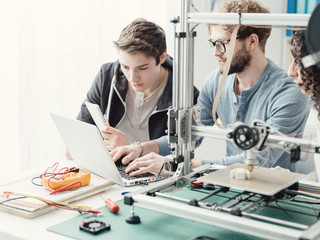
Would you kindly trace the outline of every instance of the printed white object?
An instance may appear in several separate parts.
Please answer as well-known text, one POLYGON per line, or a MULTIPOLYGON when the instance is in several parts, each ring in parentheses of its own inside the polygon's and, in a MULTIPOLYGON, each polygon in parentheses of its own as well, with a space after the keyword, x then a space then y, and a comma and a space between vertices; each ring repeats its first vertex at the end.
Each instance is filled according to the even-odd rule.
POLYGON ((246 169, 242 168, 238 168, 231 170, 230 174, 230 178, 235 178, 237 180, 244 180, 249 179, 251 178, 250 171, 246 169))

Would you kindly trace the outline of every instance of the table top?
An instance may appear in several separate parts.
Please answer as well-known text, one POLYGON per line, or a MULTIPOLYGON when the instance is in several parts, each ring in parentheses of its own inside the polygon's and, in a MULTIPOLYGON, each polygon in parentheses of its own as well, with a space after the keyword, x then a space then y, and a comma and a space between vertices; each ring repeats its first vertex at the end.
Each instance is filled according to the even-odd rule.
MULTIPOLYGON (((32 219, 28 219, 24 218, 14 215, 3 212, 0 212, 0 222, 3 224, 0 224, 0 239, 16 240, 25 239, 50 239, 61 240, 70 239, 70 238, 47 231, 46 229, 51 226, 79 215, 79 212, 57 209, 52 211, 34 218, 32 219)), ((72 204, 89 206, 94 209, 103 206, 104 202, 103 198, 109 198, 115 201, 118 201, 124 197, 120 194, 125 191, 133 191, 138 190, 141 186, 126 187, 122 187, 118 185, 112 185, 103 192, 87 198, 72 203, 72 204)))

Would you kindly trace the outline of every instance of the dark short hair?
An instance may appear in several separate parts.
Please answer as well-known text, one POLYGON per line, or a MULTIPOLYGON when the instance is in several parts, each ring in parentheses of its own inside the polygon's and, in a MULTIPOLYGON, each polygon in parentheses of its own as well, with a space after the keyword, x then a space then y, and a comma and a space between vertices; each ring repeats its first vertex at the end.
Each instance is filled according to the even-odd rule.
POLYGON ((166 48, 166 38, 164 30, 161 27, 154 23, 141 18, 135 20, 123 29, 120 35, 118 40, 114 42, 115 47, 119 50, 125 51, 130 54, 134 54, 138 52, 143 52, 146 56, 155 58, 157 66, 160 62, 160 56, 165 52, 166 48))
MULTIPOLYGON (((254 0, 226 0, 216 4, 213 12, 218 13, 271 13, 268 9, 262 6, 258 1, 254 0)), ((266 42, 269 37, 271 33, 271 27, 266 28, 250 26, 241 25, 238 31, 238 37, 243 38, 250 36, 252 34, 256 34, 259 39, 259 44, 263 52, 265 51, 266 42)), ((236 25, 223 25, 225 30, 229 30, 232 32, 236 25)), ((213 24, 207 24, 208 29, 210 33, 210 26, 213 24)))
POLYGON ((312 94, 311 98, 314 104, 315 109, 319 112, 318 118, 320 119, 320 71, 316 65, 311 66, 307 68, 303 67, 302 58, 310 54, 307 48, 306 40, 305 33, 307 32, 299 30, 301 31, 292 31, 291 48, 291 52, 294 59, 294 63, 296 67, 300 69, 301 75, 301 79, 303 82, 300 87, 304 87, 306 91, 312 89, 312 94))

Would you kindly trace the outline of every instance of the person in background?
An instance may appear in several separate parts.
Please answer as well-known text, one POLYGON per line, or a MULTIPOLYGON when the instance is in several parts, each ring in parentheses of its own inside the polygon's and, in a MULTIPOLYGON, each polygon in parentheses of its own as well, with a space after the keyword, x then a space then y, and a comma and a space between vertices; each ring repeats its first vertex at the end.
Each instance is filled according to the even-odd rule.
MULTIPOLYGON (((85 101, 99 105, 103 114, 108 117, 107 127, 102 130, 102 135, 109 150, 113 150, 117 147, 127 145, 132 145, 135 154, 142 156, 151 151, 158 151, 157 146, 152 140, 165 137, 166 133, 168 116, 167 114, 168 110, 172 105, 172 95, 173 65, 172 58, 167 55, 166 38, 164 30, 159 26, 152 22, 142 19, 136 19, 124 28, 121 33, 118 40, 113 43, 118 51, 119 60, 102 65, 90 89, 78 115, 77 119, 91 124, 95 124, 88 110, 85 105, 85 101), (114 85, 112 85, 112 79, 114 79, 114 85)), ((200 92, 194 87, 194 104, 200 92)))
POLYGON ((291 51, 293 59, 288 71, 288 75, 294 78, 294 81, 300 89, 303 94, 310 95, 313 105, 315 109, 318 113, 318 117, 320 120, 320 71, 316 65, 311 66, 305 69, 302 63, 302 58, 310 54, 309 53, 306 42, 305 31, 293 31, 292 35, 291 46, 291 51))
MULTIPOLYGON (((271 32, 271 28, 264 28, 252 26, 240 26, 237 35, 237 41, 235 47, 235 52, 222 94, 217 108, 216 115, 225 127, 233 123, 238 121, 248 125, 252 124, 257 120, 263 122, 271 128, 283 134, 287 134, 291 136, 300 135, 304 130, 309 112, 308 98, 301 93, 296 87, 291 78, 287 75, 286 71, 265 56, 265 46, 271 32)), ((212 73, 207 80, 204 85, 198 100, 198 104, 201 108, 201 120, 204 125, 213 125, 214 123, 211 112, 214 98, 218 87, 217 79, 220 79, 226 65, 227 54, 230 49, 229 40, 235 25, 209 25, 210 41, 214 47, 214 55, 217 57, 220 64, 220 68, 212 73)), ((256 158, 257 164, 266 167, 272 167, 279 166, 293 171, 297 170, 295 164, 290 161, 290 153, 280 149, 273 148, 269 148, 265 151, 259 152, 256 158)), ((222 2, 216 6, 215 12, 252 13, 268 13, 270 12, 257 1, 253 0, 231 0, 222 2)), ((227 156, 211 161, 199 160, 198 165, 206 163, 213 163, 228 166, 238 162, 243 163, 246 157, 246 153, 228 141, 227 144, 227 156)))
MULTIPOLYGON (((314 108, 317 113, 317 119, 311 119, 311 121, 314 120, 315 126, 317 130, 317 141, 320 145, 320 125, 317 120, 320 120, 320 69, 315 65, 305 68, 302 63, 302 58, 303 58, 310 54, 307 48, 306 37, 306 31, 293 31, 292 35, 291 44, 291 51, 293 59, 288 71, 288 75, 294 78, 294 81, 300 89, 302 93, 307 95, 310 97, 312 104, 314 108)), ((314 158, 314 163, 318 173, 320 167, 320 155, 315 153, 314 158)))
MULTIPOLYGON (((216 112, 216 119, 220 119, 224 127, 239 121, 250 126, 256 120, 264 122, 269 126, 284 134, 297 135, 303 132, 309 112, 308 98, 302 94, 285 71, 265 56, 265 48, 267 40, 270 35, 271 29, 251 26, 241 26, 237 34, 234 55, 216 112)), ((215 124, 212 114, 212 109, 219 82, 226 66, 227 58, 230 48, 230 39, 235 25, 208 24, 210 37, 209 43, 213 49, 213 53, 219 62, 220 67, 211 73, 202 87, 198 100, 198 104, 201 108, 201 121, 204 125, 211 126, 215 124)), ((260 3, 254 0, 231 0, 221 2, 215 6, 214 12, 223 13, 270 13, 260 3)), ((295 171, 295 164, 291 163, 289 153, 283 150, 271 148, 267 151, 259 152, 257 157, 258 165, 266 167, 280 167, 295 171)), ((139 167, 141 169, 136 172, 130 174, 134 175, 149 171, 158 172, 164 161, 164 158, 154 153, 141 158, 137 155, 123 158, 124 163, 134 160, 127 169, 127 173, 139 167)), ((232 142, 227 142, 227 155, 219 159, 207 160, 193 159, 190 167, 196 167, 206 163, 213 163, 228 166, 238 162, 243 163, 247 154, 242 150, 234 146, 232 142)), ((117 158, 124 153, 123 149, 117 149, 113 154, 117 158)), ((164 152, 160 145, 160 151, 164 152)))

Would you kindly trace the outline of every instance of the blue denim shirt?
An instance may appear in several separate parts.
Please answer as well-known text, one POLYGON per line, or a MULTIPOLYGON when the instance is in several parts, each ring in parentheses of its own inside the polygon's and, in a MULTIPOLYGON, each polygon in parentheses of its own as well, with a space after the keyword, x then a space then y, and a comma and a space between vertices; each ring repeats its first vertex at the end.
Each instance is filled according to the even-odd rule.
MULTIPOLYGON (((257 83, 251 88, 242 92, 240 100, 237 104, 237 97, 234 91, 234 87, 236 78, 235 74, 228 75, 219 102, 217 109, 217 116, 222 122, 223 126, 227 127, 230 124, 240 121, 246 124, 250 125, 256 120, 261 120, 265 122, 270 126, 285 134, 295 134, 303 132, 309 112, 309 106, 308 97, 302 94, 300 90, 295 84, 292 78, 288 77, 287 73, 268 58, 268 65, 257 83)), ((204 125, 213 126, 212 109, 214 99, 221 77, 218 69, 209 75, 203 86, 198 99, 198 104, 201 108, 201 121, 204 125)), ((280 166, 295 172, 295 165, 290 162, 290 154, 282 150, 273 148, 259 153, 257 157, 258 162, 266 167, 280 166)), ((208 162, 224 165, 230 165, 239 162, 244 162, 245 156, 245 152, 234 146, 232 142, 227 141, 227 146, 226 157, 214 160, 202 160, 203 165, 208 162)), ((160 150, 160 155, 166 155, 170 153, 168 146, 167 136, 164 136, 157 140, 160 150)))

